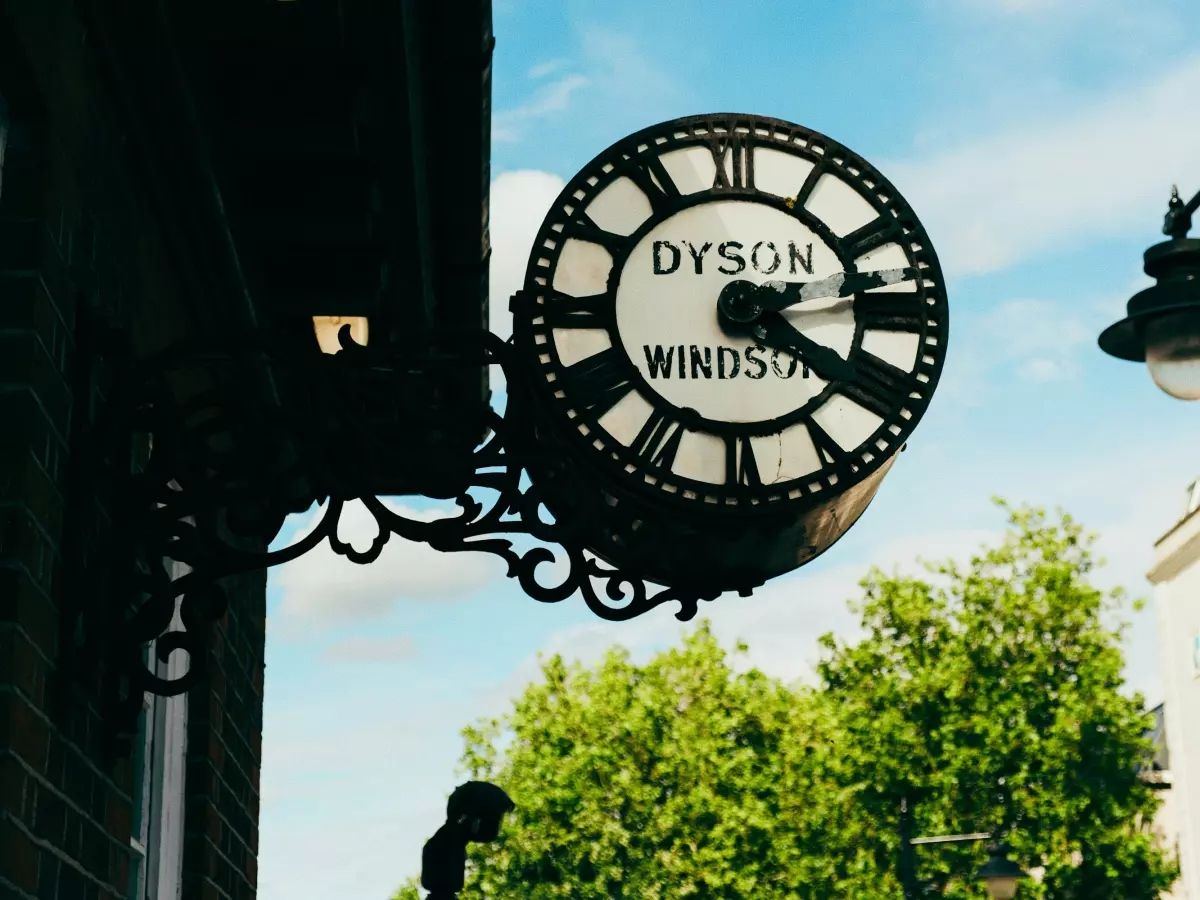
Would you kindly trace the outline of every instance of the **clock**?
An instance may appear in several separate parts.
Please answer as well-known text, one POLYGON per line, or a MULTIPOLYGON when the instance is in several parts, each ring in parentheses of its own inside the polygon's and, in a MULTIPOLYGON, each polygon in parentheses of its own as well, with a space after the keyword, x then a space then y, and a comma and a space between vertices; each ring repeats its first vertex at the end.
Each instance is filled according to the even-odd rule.
POLYGON ((902 195, 869 163, 828 137, 780 120, 728 113, 673 120, 626 137, 592 160, 559 194, 538 233, 514 307, 514 346, 529 370, 528 392, 539 423, 537 442, 570 462, 571 504, 548 488, 546 504, 557 516, 579 521, 588 550, 659 582, 746 590, 810 560, 837 540, 860 516, 923 414, 938 383, 947 343, 948 309, 941 269, 928 236, 902 195))

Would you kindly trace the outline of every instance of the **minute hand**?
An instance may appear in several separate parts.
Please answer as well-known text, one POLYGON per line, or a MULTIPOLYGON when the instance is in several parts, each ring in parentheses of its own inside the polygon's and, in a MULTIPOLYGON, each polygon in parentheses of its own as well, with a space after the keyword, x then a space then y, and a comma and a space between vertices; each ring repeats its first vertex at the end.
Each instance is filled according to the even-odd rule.
POLYGON ((851 273, 842 272, 816 281, 802 282, 766 281, 755 290, 754 302, 765 310, 779 311, 807 300, 823 298, 845 297, 864 291, 918 278, 921 272, 915 268, 898 268, 871 272, 851 273))

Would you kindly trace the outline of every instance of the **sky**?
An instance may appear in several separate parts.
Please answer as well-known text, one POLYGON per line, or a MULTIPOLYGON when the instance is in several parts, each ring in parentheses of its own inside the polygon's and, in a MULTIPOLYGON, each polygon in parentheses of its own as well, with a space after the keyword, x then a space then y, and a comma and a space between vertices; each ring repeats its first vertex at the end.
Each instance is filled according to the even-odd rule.
MULTIPOLYGON (((1148 280, 1141 272, 1141 252, 1157 240, 1172 182, 1188 196, 1200 186, 1200 5, 1193 0, 903 0, 819 3, 808 0, 543 2, 494 0, 491 302, 493 330, 507 335, 507 299, 519 285, 534 233, 564 181, 626 133, 678 116, 725 111, 783 118, 826 134, 868 159, 902 192, 928 229, 946 276, 951 316, 946 366, 932 404, 862 520, 833 548, 807 567, 769 583, 749 599, 725 598, 701 608, 722 643, 749 642, 748 664, 786 680, 810 676, 823 632, 853 637, 856 623, 845 606, 869 565, 912 567, 914 558, 962 557, 1001 534, 1005 519, 990 498, 1063 508, 1097 533, 1108 564, 1096 581, 1146 597, 1154 541, 1179 518, 1187 484, 1200 474, 1200 411, 1156 390, 1143 366, 1115 361, 1097 350, 1096 336, 1148 280)), ((386 900, 405 877, 419 873, 421 845, 443 821, 446 796, 460 781, 461 728, 481 717, 501 715, 538 670, 538 652, 591 662, 619 642, 641 659, 680 640, 686 628, 665 608, 626 624, 596 619, 577 598, 546 606, 525 597, 490 556, 440 553, 393 538, 378 563, 358 568, 323 547, 271 573, 269 581, 259 883, 260 900, 386 900)), ((1128 687, 1155 705, 1161 698, 1153 603, 1134 614, 1126 646, 1128 687)), ((374 531, 365 512, 351 508, 340 533, 362 546, 374 531)), ((288 521, 276 544, 290 542, 314 522, 311 513, 288 521)), ((410 498, 407 509, 428 516, 429 504, 410 498)))

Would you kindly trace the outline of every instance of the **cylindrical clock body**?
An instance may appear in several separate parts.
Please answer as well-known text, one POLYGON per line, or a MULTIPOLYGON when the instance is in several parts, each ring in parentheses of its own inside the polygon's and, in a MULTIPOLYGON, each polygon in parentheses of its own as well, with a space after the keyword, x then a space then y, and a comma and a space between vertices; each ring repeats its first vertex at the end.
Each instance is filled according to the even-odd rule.
POLYGON ((897 191, 866 162, 824 136, 778 120, 723 114, 677 120, 637 133, 598 156, 564 188, 538 233, 522 290, 513 302, 515 348, 528 364, 527 398, 538 423, 537 446, 569 464, 569 477, 536 467, 530 472, 555 518, 575 524, 585 545, 603 559, 653 581, 743 590, 804 564, 834 543, 861 515, 929 402, 941 370, 949 327, 941 270, 927 235, 897 191), (733 319, 719 300, 733 290, 751 291, 758 305, 733 319))

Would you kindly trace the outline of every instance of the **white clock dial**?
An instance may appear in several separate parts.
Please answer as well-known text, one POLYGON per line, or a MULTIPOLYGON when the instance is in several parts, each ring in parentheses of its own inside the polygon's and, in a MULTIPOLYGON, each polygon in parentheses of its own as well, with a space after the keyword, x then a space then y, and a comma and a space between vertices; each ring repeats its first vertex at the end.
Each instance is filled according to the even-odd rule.
POLYGON ((568 185, 545 222, 531 259, 516 332, 536 353, 541 387, 567 434, 617 478, 680 501, 727 508, 801 500, 845 490, 891 460, 924 410, 941 368, 947 319, 940 271, 925 234, 895 190, 866 164, 826 138, 780 122, 745 124, 716 116, 670 122, 626 140, 598 158, 568 185), (745 318, 732 318, 718 301, 727 289, 741 293, 752 308, 745 318))

